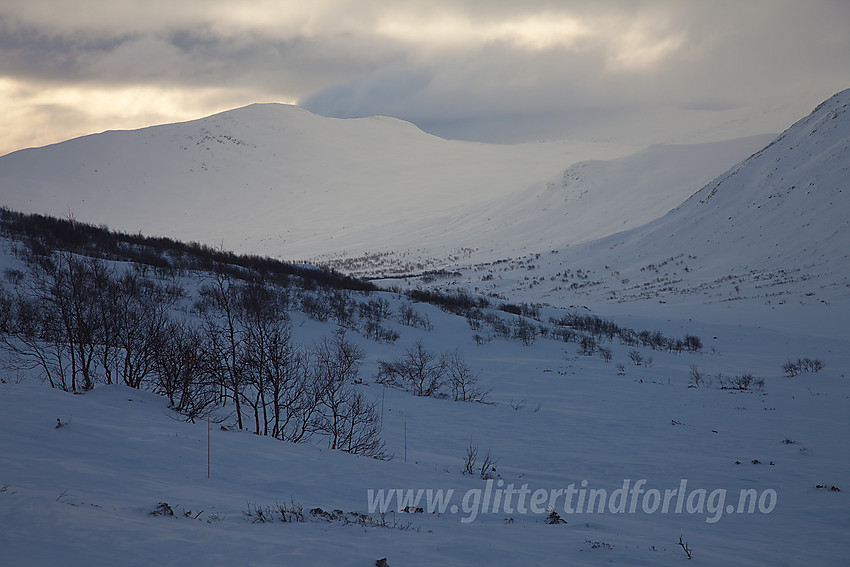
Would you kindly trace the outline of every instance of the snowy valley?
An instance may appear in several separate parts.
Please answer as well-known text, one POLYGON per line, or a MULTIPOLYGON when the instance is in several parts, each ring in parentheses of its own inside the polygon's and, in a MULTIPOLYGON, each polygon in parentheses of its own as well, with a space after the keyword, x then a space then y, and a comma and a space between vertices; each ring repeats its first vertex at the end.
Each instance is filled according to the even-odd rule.
POLYGON ((0 372, 0 550, 8 565, 310 565, 389 566, 558 564, 587 565, 843 565, 846 561, 850 479, 850 260, 850 91, 842 91, 781 134, 681 146, 632 147, 605 142, 567 141, 501 146, 440 140, 392 118, 333 120, 283 105, 255 105, 192 122, 94 135, 0 157, 2 349, 0 372), (275 371, 301 376, 293 396, 314 392, 313 403, 284 404, 271 379, 275 371), (198 358, 186 381, 170 380, 168 360, 184 361, 198 358), (62 314, 96 322, 86 341, 62 314), (196 350, 178 350, 186 329, 198 331, 196 350), (298 365, 271 361, 274 351, 298 358, 298 365), (87 296, 91 310, 59 305, 87 296), (294 419, 282 426, 277 411, 294 419))

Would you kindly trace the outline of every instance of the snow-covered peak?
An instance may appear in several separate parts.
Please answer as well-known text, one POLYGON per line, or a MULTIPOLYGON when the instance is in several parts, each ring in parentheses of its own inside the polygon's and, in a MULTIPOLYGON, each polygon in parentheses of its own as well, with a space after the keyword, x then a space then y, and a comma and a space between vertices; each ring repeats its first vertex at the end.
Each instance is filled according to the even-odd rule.
POLYGON ((714 243, 713 252, 731 265, 735 259, 754 265, 777 267, 812 265, 842 261, 850 247, 847 212, 850 208, 850 112, 850 89, 834 96, 780 135, 775 141, 699 191, 664 223, 665 228, 672 228, 670 223, 680 223, 678 234, 695 243, 714 243))
POLYGON ((670 311, 671 315, 689 317, 696 312, 728 321, 738 319, 746 313, 779 326, 806 324, 808 329, 849 334, 844 315, 850 296, 850 133, 850 91, 843 91, 816 108, 810 115, 794 124, 767 146, 719 176, 666 215, 637 228, 575 246, 562 246, 556 256, 546 256, 535 261, 534 286, 505 276, 500 285, 484 284, 485 290, 559 304, 597 305, 601 309, 670 311), (585 278, 576 282, 556 276, 580 269, 585 278), (701 305, 714 305, 707 312, 701 305))
POLYGON ((600 237, 650 221, 675 206, 717 174, 764 145, 763 137, 692 146, 659 146, 617 162, 637 149, 608 143, 565 141, 506 146, 444 140, 425 133, 410 123, 390 118, 337 119, 318 116, 295 106, 270 103, 250 105, 197 120, 130 131, 113 131, 79 138, 51 146, 20 151, 0 158, 0 200, 8 208, 74 218, 124 231, 167 236, 247 252, 299 260, 379 253, 413 251, 424 260, 459 248, 482 250, 495 257, 537 247, 546 248, 600 237), (566 186, 565 169, 593 159, 580 183, 566 186), (634 171, 640 171, 640 182, 626 199, 619 198, 624 180, 634 180, 634 171), (593 193, 577 203, 570 194, 593 193))

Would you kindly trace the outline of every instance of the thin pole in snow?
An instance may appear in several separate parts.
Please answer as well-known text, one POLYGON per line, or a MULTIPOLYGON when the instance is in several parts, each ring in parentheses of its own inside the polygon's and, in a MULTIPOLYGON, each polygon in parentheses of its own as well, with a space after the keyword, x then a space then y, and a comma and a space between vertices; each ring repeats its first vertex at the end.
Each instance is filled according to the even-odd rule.
POLYGON ((209 417, 207 421, 208 429, 208 434, 207 455, 207 466, 208 464, 207 471, 208 475, 207 473, 208 478, 210 478, 210 424, 209 417))

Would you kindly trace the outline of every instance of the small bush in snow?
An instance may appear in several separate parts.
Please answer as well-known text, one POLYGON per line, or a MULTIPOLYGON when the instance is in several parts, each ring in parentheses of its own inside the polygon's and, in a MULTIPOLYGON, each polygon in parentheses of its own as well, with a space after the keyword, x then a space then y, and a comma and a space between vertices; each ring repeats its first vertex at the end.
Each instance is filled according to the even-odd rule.
POLYGON ((479 451, 477 443, 471 442, 468 446, 465 454, 461 472, 465 475, 477 475, 483 480, 493 479, 496 475, 496 462, 493 458, 489 449, 479 465, 478 460, 479 451))
POLYGON ((690 368, 689 387, 696 388, 700 387, 703 383, 705 378, 705 373, 699 369, 696 365, 691 365, 690 368))
POLYGON ((719 380, 721 385, 721 389, 748 390, 752 387, 762 390, 765 383, 763 378, 756 378, 750 373, 743 373, 745 374, 738 375, 725 381, 719 375, 719 380))
POLYGON ((482 480, 488 480, 493 478, 497 475, 496 468, 496 462, 493 458, 490 451, 488 450, 483 459, 479 468, 479 475, 482 480))
POLYGON ((454 401, 467 401, 482 402, 491 390, 482 390, 479 384, 480 374, 472 370, 465 361, 461 353, 456 350, 448 356, 447 376, 446 380, 451 396, 454 401))
POLYGON ((305 517, 302 506, 291 499, 290 504, 276 504, 273 506, 259 506, 254 502, 251 501, 247 502, 247 509, 242 513, 245 520, 251 523, 270 523, 274 522, 289 523, 305 523, 305 517))
POLYGON ((473 475, 476 473, 476 469, 478 450, 478 445, 471 442, 467 448, 462 467, 462 474, 467 475, 473 475))
POLYGON ((381 384, 409 390, 418 396, 433 397, 444 397, 449 396, 455 401, 468 401, 483 402, 489 391, 482 390, 479 384, 480 375, 468 366, 460 352, 437 354, 426 349, 421 341, 415 341, 400 358, 388 361, 379 360, 376 381, 381 384))
POLYGON ((396 387, 409 388, 416 396, 437 396, 444 384, 444 380, 448 366, 448 357, 444 355, 438 355, 426 349, 421 341, 417 341, 408 348, 403 356, 393 361, 378 361, 379 369, 376 380, 380 383, 396 387))
POLYGON ((811 373, 818 372, 824 368, 824 364, 821 360, 817 359, 804 358, 800 359, 799 358, 795 361, 789 360, 781 366, 783 371, 788 377, 794 377, 801 373, 811 373))

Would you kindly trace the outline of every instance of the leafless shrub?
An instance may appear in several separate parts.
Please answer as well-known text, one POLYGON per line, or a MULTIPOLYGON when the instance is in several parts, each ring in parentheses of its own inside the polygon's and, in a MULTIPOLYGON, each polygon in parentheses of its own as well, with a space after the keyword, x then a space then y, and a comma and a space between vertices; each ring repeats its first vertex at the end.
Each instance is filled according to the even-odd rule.
POLYGON ((477 470, 476 468, 478 452, 478 445, 471 442, 467 448, 463 463, 462 474, 468 475, 472 475, 476 474, 477 470))
POLYGON ((697 365, 690 365, 689 383, 689 387, 694 388, 698 388, 703 384, 705 377, 705 372, 700 370, 697 365))
POLYGON ((683 539, 681 535, 678 542, 678 545, 682 548, 686 555, 688 559, 688 560, 692 559, 692 550, 687 542, 683 542, 683 539))
POLYGON ((742 390, 747 390, 753 384, 755 380, 754 376, 750 373, 745 373, 740 375, 737 375, 729 381, 730 384, 733 389, 742 390))
POLYGON ((813 373, 818 372, 824 368, 823 362, 818 359, 802 358, 795 361, 789 360, 781 366, 783 371, 788 377, 794 377, 801 373, 813 373))
POLYGON ((493 458, 489 449, 483 459, 479 468, 479 475, 482 480, 488 480, 493 478, 496 474, 496 467, 497 463, 493 458))
POLYGON ((449 363, 447 355, 438 355, 426 349, 420 339, 409 347, 403 356, 393 361, 378 361, 379 367, 377 382, 392 386, 408 388, 417 396, 438 396, 443 385, 449 363))
POLYGON ((483 402, 490 391, 481 389, 479 385, 480 374, 472 370, 464 359, 460 351, 456 350, 447 356, 447 382, 449 389, 450 395, 454 401, 462 401, 483 402))

